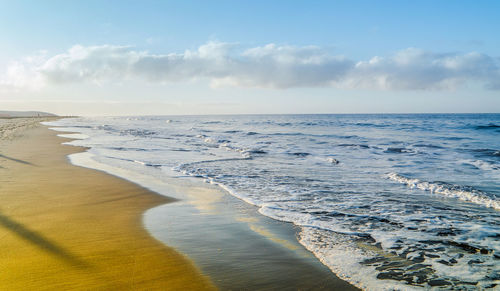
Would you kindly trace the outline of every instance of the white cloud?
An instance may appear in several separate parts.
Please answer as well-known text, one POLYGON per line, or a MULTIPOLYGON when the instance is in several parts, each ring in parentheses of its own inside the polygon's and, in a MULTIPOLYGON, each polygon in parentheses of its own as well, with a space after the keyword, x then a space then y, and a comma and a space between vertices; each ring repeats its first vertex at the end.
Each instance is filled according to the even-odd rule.
POLYGON ((64 53, 49 57, 45 54, 12 63, 3 77, 0 77, 0 88, 37 88, 43 85, 52 85, 61 83, 88 82, 99 84, 142 80, 147 82, 162 83, 187 81, 199 79, 209 80, 214 87, 223 86, 278 88, 307 87, 332 87, 389 90, 432 90, 455 89, 469 82, 477 82, 490 89, 500 89, 500 59, 474 52, 465 54, 452 53, 440 54, 409 48, 388 57, 375 56, 367 61, 355 61, 342 56, 333 55, 318 47, 312 46, 299 47, 291 46, 280 46, 272 44, 242 50, 237 44, 210 42, 193 51, 187 50, 183 53, 151 54, 145 51, 138 51, 126 46, 75 46, 64 53))
POLYGON ((36 71, 46 60, 46 51, 41 51, 33 56, 24 58, 18 61, 11 62, 6 69, 3 76, 0 74, 0 92, 7 91, 16 90, 20 88, 36 89, 41 88, 44 84, 43 77, 36 71))
POLYGON ((375 57, 367 61, 358 62, 345 79, 345 85, 354 88, 374 88, 390 90, 447 89, 455 89, 470 81, 483 83, 488 88, 495 88, 500 78, 500 61, 476 52, 465 54, 439 54, 427 52, 417 49, 409 48, 387 58, 375 57))
POLYGON ((68 52, 51 57, 44 64, 37 68, 37 72, 45 78, 48 82, 57 83, 91 81, 98 83, 105 82, 111 80, 119 80, 127 77, 130 73, 131 67, 147 55, 144 53, 133 51, 130 47, 120 46, 109 46, 109 45, 89 47, 85 47, 77 45, 71 48, 68 52))

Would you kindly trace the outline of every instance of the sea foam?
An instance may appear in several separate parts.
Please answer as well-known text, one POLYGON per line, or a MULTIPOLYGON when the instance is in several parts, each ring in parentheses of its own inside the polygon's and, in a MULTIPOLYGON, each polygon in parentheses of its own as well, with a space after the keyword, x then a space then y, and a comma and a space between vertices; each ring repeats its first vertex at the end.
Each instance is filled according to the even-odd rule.
POLYGON ((300 230, 299 241, 335 273, 357 286, 368 290, 428 288, 442 284, 445 288, 468 289, 486 288, 498 283, 500 243, 498 239, 500 215, 498 201, 500 186, 497 178, 499 139, 493 124, 500 124, 500 115, 299 115, 295 116, 248 116, 116 117, 64 119, 52 124, 89 137, 70 144, 90 147, 89 156, 71 156, 72 163, 103 170, 138 183, 155 191, 169 195, 168 181, 193 177, 219 186, 229 194, 258 207, 261 214, 297 225, 300 230))
POLYGON ((496 209, 496 210, 500 210, 500 201, 489 197, 486 193, 468 186, 455 185, 443 182, 430 182, 424 181, 414 178, 409 178, 396 173, 387 173, 387 178, 400 183, 405 184, 409 187, 444 195, 448 197, 456 198, 461 200, 496 209))

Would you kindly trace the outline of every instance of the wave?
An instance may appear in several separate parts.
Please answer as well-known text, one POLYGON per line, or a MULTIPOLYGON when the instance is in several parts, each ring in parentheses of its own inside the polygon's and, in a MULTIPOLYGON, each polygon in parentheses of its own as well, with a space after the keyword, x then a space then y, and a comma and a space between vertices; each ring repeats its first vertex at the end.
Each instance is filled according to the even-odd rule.
POLYGON ((141 151, 139 152, 146 151, 158 151, 161 149, 147 149, 141 148, 123 147, 107 147, 107 149, 119 151, 141 151))
POLYGON ((412 146, 422 148, 441 149, 444 149, 444 147, 442 146, 430 144, 416 144, 412 146))
MULTIPOLYGON (((218 186, 229 194, 257 207, 259 213, 274 219, 294 223, 300 230, 299 241, 335 273, 358 287, 373 290, 433 289, 432 284, 449 284, 445 288, 467 289, 468 282, 475 283, 471 288, 479 289, 497 282, 496 262, 500 257, 496 242, 499 237, 496 209, 500 200, 497 193, 497 183, 488 174, 500 174, 500 144, 491 136, 498 128, 471 132, 478 121, 463 122, 462 117, 448 127, 439 122, 423 120, 416 134, 412 134, 412 124, 391 118, 371 120, 365 116, 354 120, 336 117, 326 121, 294 119, 291 125, 251 117, 253 122, 245 123, 247 119, 204 120, 180 117, 171 123, 163 118, 133 118, 142 122, 102 119, 78 121, 81 131, 89 134, 90 139, 81 143, 96 149, 96 161, 111 166, 114 174, 126 173, 125 177, 170 196, 163 186, 171 176, 177 181, 190 176, 218 186), (476 175, 486 193, 470 187, 437 182, 427 182, 392 173, 390 178, 405 185, 381 179, 380 168, 402 167, 403 161, 419 161, 403 165, 408 173, 420 170, 429 163, 443 163, 443 169, 450 170, 436 173, 440 176, 449 175, 449 181, 465 176, 471 179, 476 175), (400 197, 401 187, 407 186, 437 193, 415 197, 400 197), (380 134, 370 131, 376 124, 391 124, 380 134), (435 201, 437 194, 453 197, 450 201, 435 201), (462 212, 465 204, 472 214, 462 212), (459 203, 455 198, 471 202, 459 203), (181 151, 193 151, 184 156, 181 151), (113 161, 122 157, 125 162, 113 161), (424 201, 432 201, 429 208, 424 201)), ((484 126, 491 122, 498 123, 498 118, 479 122, 484 126)), ((65 122, 75 125, 74 119, 65 122)))
POLYGON ((396 148, 390 147, 388 148, 383 152, 388 153, 413 153, 413 151, 409 149, 403 148, 396 148))
POLYGON ((371 147, 370 146, 363 144, 339 144, 336 146, 345 147, 356 147, 363 148, 367 149, 371 147))
POLYGON ((500 178, 500 166, 494 163, 482 160, 461 160, 463 161, 458 161, 463 164, 472 166, 476 169, 481 170, 496 176, 500 178))
POLYGON ((128 129, 120 131, 120 135, 129 135, 143 137, 152 136, 157 134, 157 132, 151 130, 145 129, 128 129))
POLYGON ((312 154, 305 152, 292 152, 290 153, 286 153, 289 155, 299 157, 306 157, 312 154))
POLYGON ((500 125, 495 124, 491 123, 487 125, 483 125, 475 126, 475 129, 482 130, 487 129, 485 130, 492 129, 500 129, 500 125))
POLYGON ((265 154, 269 153, 261 149, 253 149, 251 150, 247 150, 248 153, 253 154, 265 154))
POLYGON ((221 121, 207 121, 205 122, 200 123, 202 124, 220 124, 224 122, 221 121))
POLYGON ((156 164, 142 161, 138 160, 130 159, 119 157, 107 156, 103 156, 109 159, 119 160, 123 161, 130 162, 138 164, 149 167, 159 168, 163 166, 162 164, 156 164))
POLYGON ((473 149, 472 152, 473 152, 480 155, 494 157, 500 157, 500 150, 491 149, 485 148, 481 149, 473 149))
POLYGON ((496 210, 500 210, 500 201, 491 198, 485 193, 470 186, 463 186, 451 184, 443 182, 430 182, 422 181, 416 178, 412 179, 393 172, 388 174, 387 173, 387 178, 408 186, 412 188, 416 188, 433 193, 436 193, 455 198, 465 201, 492 208, 496 210))
POLYGON ((388 124, 377 124, 371 123, 357 122, 359 123, 355 123, 352 125, 363 127, 374 127, 381 128, 390 127, 390 125, 388 124))
POLYGON ((201 164, 214 163, 222 162, 235 161, 241 161, 253 159, 250 157, 242 157, 240 158, 226 158, 220 159, 206 160, 198 161, 187 163, 183 163, 176 166, 171 169, 174 171, 180 172, 186 175, 200 177, 209 178, 208 175, 202 175, 198 173, 200 170, 204 170, 199 168, 189 169, 189 167, 193 167, 193 166, 201 164))
POLYGON ((73 125, 70 127, 79 128, 92 129, 93 127, 94 126, 86 125, 73 125))
POLYGON ((140 164, 146 166, 158 168, 164 166, 160 164, 154 164, 146 162, 145 162, 138 160, 131 160, 135 163, 140 164))

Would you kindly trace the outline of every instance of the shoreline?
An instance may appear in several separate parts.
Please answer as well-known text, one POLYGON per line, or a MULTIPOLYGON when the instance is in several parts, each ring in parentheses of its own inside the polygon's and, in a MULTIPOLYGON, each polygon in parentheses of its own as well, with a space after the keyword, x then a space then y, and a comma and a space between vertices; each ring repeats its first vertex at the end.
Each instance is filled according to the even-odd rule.
MULTIPOLYGON (((157 240, 180 251, 193 260, 203 273, 209 276, 217 287, 223 290, 234 289, 270 289, 295 290, 299 289, 330 290, 360 290, 348 282, 341 279, 300 243, 297 238, 300 228, 290 223, 275 220, 259 213, 256 206, 248 204, 227 192, 219 186, 205 183, 195 178, 157 178, 93 161, 91 152, 84 152, 69 156, 70 162, 74 165, 103 172, 131 182, 154 192, 176 199, 170 203, 156 206, 146 211, 143 216, 143 227, 157 240)), ((59 135, 70 137, 74 133, 55 127, 59 135)))
POLYGON ((188 255, 204 273, 210 276, 218 288, 226 290, 360 290, 348 282, 341 279, 301 244, 297 239, 300 228, 290 223, 276 220, 258 213, 258 208, 243 201, 225 192, 217 186, 192 179, 174 187, 176 191, 182 191, 188 197, 177 201, 152 208, 145 213, 145 226, 154 237, 188 255), (172 215, 176 220, 166 223, 172 215))
POLYGON ((68 162, 67 155, 85 151, 85 148, 62 145, 66 138, 58 137, 57 133, 40 124, 41 119, 29 119, 25 125, 13 128, 7 135, 3 129, 0 144, 0 163, 2 174, 0 188, 0 236, 1 240, 0 257, 0 287, 11 290, 52 288, 109 290, 114 289, 184 289, 211 290, 215 289, 210 279, 202 274, 190 259, 151 237, 142 225, 143 212, 153 207, 167 203, 172 200, 125 180, 96 171, 75 166, 68 162))

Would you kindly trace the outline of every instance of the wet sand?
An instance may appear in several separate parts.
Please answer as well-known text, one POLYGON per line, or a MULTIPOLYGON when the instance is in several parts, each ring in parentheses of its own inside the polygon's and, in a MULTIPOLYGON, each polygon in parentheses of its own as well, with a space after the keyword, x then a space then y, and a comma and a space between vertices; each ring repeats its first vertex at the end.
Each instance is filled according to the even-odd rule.
POLYGON ((202 274, 188 258, 151 237, 142 224, 142 215, 147 209, 173 201, 132 183, 104 173, 71 165, 67 160, 66 155, 86 150, 82 148, 60 145, 68 139, 57 137, 56 133, 38 124, 38 120, 19 119, 0 123, 0 288, 4 290, 42 290, 46 289, 125 290, 135 289, 162 290, 198 290, 215 289, 210 279, 202 274), (25 123, 19 127, 19 121, 25 123))
POLYGON ((148 210, 145 215, 145 225, 152 235, 169 245, 188 255, 205 274, 209 275, 216 286, 224 290, 359 290, 336 276, 311 253, 298 243, 296 236, 300 229, 289 223, 282 222, 263 216, 257 212, 258 208, 248 204, 224 192, 220 187, 200 182, 194 179, 187 181, 184 178, 182 183, 170 181, 170 192, 185 196, 180 200, 148 210))

